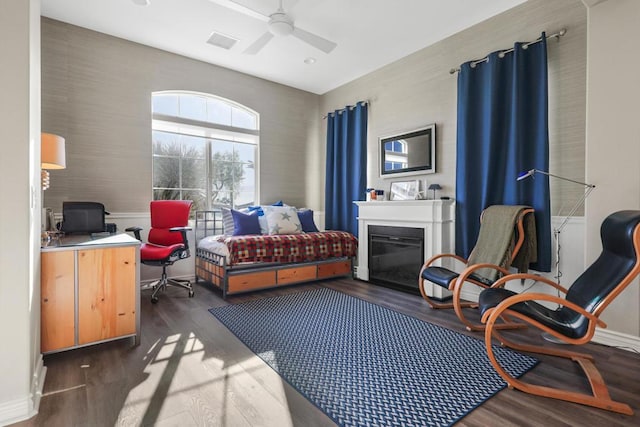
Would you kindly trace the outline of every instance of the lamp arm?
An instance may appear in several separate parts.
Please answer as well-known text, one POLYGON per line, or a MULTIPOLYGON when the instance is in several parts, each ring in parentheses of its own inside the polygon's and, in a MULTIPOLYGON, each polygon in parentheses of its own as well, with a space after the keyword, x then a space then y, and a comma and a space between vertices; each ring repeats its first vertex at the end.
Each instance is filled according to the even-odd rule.
POLYGON ((556 178, 567 181, 586 186, 586 187, 595 188, 595 185, 582 182, 578 181, 568 178, 556 175, 551 173, 536 169, 533 169, 534 173, 539 173, 556 178))

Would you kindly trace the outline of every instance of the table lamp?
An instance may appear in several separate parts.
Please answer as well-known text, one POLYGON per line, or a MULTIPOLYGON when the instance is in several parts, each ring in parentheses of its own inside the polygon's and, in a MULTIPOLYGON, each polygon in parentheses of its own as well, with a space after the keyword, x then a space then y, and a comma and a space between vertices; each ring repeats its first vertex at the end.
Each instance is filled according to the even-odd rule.
POLYGON ((432 190, 433 192, 433 200, 437 199, 436 198, 436 192, 437 190, 441 190, 442 188, 439 184, 435 183, 430 185, 429 184, 428 190, 432 190))
POLYGON ((49 188, 50 184, 50 179, 48 170, 59 169, 63 169, 66 167, 65 146, 65 139, 57 135, 46 133, 41 133, 41 169, 42 189, 45 190, 49 188))

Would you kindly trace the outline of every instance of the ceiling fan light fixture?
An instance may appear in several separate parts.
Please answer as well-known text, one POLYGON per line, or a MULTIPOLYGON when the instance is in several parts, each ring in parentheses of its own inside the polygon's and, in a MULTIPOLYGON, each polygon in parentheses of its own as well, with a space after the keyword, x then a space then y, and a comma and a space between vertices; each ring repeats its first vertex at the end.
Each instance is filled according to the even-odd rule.
POLYGON ((152 0, 133 0, 131 1, 137 5, 143 6, 147 6, 150 5, 151 1, 152 0))
POLYGON ((293 24, 286 14, 282 13, 274 13, 271 17, 268 26, 269 31, 274 35, 279 36, 285 36, 290 34, 293 32, 294 28, 293 24))

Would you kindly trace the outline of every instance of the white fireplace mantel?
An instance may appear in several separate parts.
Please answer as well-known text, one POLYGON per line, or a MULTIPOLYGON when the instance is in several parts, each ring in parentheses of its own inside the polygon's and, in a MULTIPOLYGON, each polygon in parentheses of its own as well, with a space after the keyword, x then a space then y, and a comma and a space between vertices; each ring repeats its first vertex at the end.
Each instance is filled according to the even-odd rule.
MULTIPOLYGON (((368 281, 369 277, 368 258, 369 242, 368 229, 369 225, 391 226, 420 228, 424 229, 424 250, 425 260, 436 254, 453 252, 454 245, 455 219, 455 202, 451 200, 410 200, 408 201, 358 201, 352 202, 359 207, 358 220, 358 231, 359 235, 357 278, 368 281)), ((438 298, 443 295, 433 295, 438 298)))
POLYGON ((424 249, 425 259, 437 254, 448 252, 453 252, 454 240, 455 202, 451 200, 399 200, 393 201, 354 202, 358 207, 358 238, 360 242, 358 246, 358 278, 362 280, 369 280, 369 270, 368 266, 369 252, 368 242, 369 238, 368 225, 384 225, 394 227, 412 227, 424 229, 424 249))

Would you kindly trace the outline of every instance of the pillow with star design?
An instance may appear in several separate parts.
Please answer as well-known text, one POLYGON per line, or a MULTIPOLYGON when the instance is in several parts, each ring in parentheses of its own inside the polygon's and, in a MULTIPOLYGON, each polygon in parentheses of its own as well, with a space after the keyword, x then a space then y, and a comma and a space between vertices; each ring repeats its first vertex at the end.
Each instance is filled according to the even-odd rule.
POLYGON ((302 233, 302 226, 299 219, 296 208, 291 206, 262 206, 267 222, 267 232, 272 235, 285 234, 297 234, 302 233))

